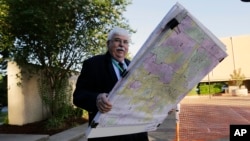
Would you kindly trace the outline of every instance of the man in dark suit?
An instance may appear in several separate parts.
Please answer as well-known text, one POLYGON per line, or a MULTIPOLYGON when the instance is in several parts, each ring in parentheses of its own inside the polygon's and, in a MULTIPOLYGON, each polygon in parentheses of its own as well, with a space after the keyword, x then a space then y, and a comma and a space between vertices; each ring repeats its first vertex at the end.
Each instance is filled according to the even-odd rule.
MULTIPOLYGON (((126 69, 130 62, 129 60, 125 58, 126 54, 128 53, 130 38, 129 34, 126 30, 122 28, 116 27, 109 33, 107 42, 107 46, 108 50, 106 54, 98 55, 84 61, 82 68, 81 73, 77 81, 76 88, 73 95, 73 102, 75 105, 88 111, 89 115, 89 125, 93 119, 98 111, 102 113, 108 112, 112 109, 112 105, 107 98, 108 93, 110 92, 118 80, 121 79, 125 69, 126 69)), ((148 141, 147 133, 143 132, 145 133, 140 133, 125 135, 107 137, 95 138, 87 139, 90 141, 148 141)))

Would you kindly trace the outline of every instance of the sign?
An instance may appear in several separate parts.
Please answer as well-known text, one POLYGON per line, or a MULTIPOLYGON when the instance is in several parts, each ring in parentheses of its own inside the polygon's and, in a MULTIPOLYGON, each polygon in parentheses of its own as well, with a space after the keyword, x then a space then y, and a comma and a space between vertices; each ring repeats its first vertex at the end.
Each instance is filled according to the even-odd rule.
POLYGON ((250 137, 250 125, 230 125, 230 141, 248 141, 250 137))

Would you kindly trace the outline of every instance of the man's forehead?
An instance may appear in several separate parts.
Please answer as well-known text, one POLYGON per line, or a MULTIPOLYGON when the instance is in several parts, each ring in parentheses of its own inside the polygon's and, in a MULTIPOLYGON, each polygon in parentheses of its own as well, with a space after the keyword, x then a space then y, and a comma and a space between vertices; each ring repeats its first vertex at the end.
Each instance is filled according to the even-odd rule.
POLYGON ((129 40, 129 37, 125 35, 123 35, 115 34, 113 37, 113 39, 118 39, 129 40))

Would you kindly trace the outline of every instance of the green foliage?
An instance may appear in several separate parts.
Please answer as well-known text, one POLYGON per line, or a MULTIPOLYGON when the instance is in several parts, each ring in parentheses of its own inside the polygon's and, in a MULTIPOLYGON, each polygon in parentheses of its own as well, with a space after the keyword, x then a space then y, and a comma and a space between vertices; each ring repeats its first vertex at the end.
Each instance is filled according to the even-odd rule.
POLYGON ((213 83, 209 84, 205 83, 201 83, 199 86, 199 89, 200 95, 210 95, 218 93, 220 93, 222 89, 221 89, 223 85, 223 83, 213 83))
POLYGON ((16 37, 15 45, 14 58, 19 64, 24 63, 31 63, 49 67, 59 67, 66 70, 79 70, 84 59, 106 50, 106 35, 112 27, 118 25, 124 27, 129 28, 126 20, 121 13, 125 11, 125 7, 131 2, 125 0, 107 1, 109 0, 98 1, 74 0, 56 0, 52 1, 28 0, 7 0, 7 4, 9 5, 9 14, 7 18, 8 24, 12 26, 7 30, 16 37))
POLYGON ((7 104, 7 76, 5 75, 6 76, 2 76, 0 73, 0 104, 2 104, 4 106, 8 105, 7 104))
POLYGON ((6 2, 6 0, 0 0, 0 74, 6 75, 7 62, 9 58, 10 56, 11 58, 11 53, 10 53, 13 49, 14 48, 13 41, 14 41, 14 37, 8 30, 10 26, 8 23, 6 17, 7 19, 9 7, 6 2))
POLYGON ((58 114, 63 110, 61 109, 65 109, 64 113, 66 116, 67 112, 68 108, 69 108, 72 94, 72 88, 70 84, 69 83, 69 76, 67 76, 63 78, 61 78, 61 80, 62 81, 47 83, 51 81, 49 76, 46 75, 46 73, 42 72, 40 77, 39 80, 39 92, 41 96, 43 101, 49 108, 51 112, 52 116, 58 116, 58 114), (51 84, 53 85, 50 85, 51 84))
POLYGON ((62 127, 63 119, 56 117, 51 117, 51 119, 50 117, 46 123, 46 125, 45 125, 47 129, 59 129, 60 127, 61 125, 62 127))
POLYGON ((2 123, 7 124, 8 122, 8 116, 7 112, 0 112, 0 123, 2 123))
POLYGON ((197 95, 197 86, 195 86, 188 94, 189 96, 193 95, 197 95))
POLYGON ((39 80, 39 92, 41 95, 43 101, 48 107, 51 112, 51 117, 49 118, 46 126, 49 129, 59 128, 66 119, 73 118, 82 117, 83 112, 80 108, 76 108, 71 104, 72 96, 72 90, 73 92, 72 85, 74 84, 70 84, 69 80, 69 76, 64 78, 60 83, 57 82, 53 88, 47 83, 49 81, 48 77, 44 76, 44 73, 41 73, 41 76, 39 80))
POLYGON ((81 69, 82 63, 85 59, 93 55, 106 51, 106 38, 107 34, 114 26, 118 26, 126 28, 132 32, 134 32, 129 26, 127 21, 122 14, 130 1, 124 0, 116 0, 112 1, 108 0, 25 0, 0 0, 5 3, 6 9, 5 15, 3 21, 5 23, 3 35, 10 38, 11 44, 15 46, 7 51, 13 56, 13 60, 17 62, 20 67, 24 67, 28 64, 35 64, 41 66, 37 69, 32 69, 27 73, 32 74, 38 71, 41 75, 39 82, 40 91, 43 101, 49 108, 52 116, 51 123, 53 126, 62 121, 63 118, 68 117, 69 110, 70 112, 73 105, 69 105, 71 99, 69 96, 72 92, 69 86, 68 79, 71 75, 73 70, 79 71, 81 69))
POLYGON ((63 122, 68 119, 72 119, 82 117, 83 113, 82 114, 83 110, 79 108, 75 108, 72 106, 67 105, 62 107, 58 110, 56 115, 48 119, 47 123, 46 124, 46 128, 51 129, 57 129, 61 127, 62 126, 63 126, 65 125, 61 123, 65 123, 63 122))
POLYGON ((9 122, 8 115, 6 115, 3 122, 5 124, 9 124, 9 122))
POLYGON ((87 111, 83 109, 83 112, 82 117, 86 119, 90 118, 88 116, 88 111, 87 111))

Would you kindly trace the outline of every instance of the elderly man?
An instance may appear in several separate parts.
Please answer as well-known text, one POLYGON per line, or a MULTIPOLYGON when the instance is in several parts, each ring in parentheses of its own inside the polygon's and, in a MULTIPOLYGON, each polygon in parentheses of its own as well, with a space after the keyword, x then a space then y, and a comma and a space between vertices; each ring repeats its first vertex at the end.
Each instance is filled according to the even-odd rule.
MULTIPOLYGON (((128 52, 130 39, 130 35, 126 30, 122 28, 117 27, 110 31, 108 36, 107 45, 108 50, 106 54, 98 55, 84 61, 82 68, 81 73, 77 81, 76 88, 73 95, 73 101, 75 105, 88 111, 89 115, 89 125, 99 110, 102 113, 106 113, 112 109, 112 105, 107 98, 108 93, 110 92, 116 83, 122 76, 130 61, 127 59, 125 57, 128 52)), ((140 133, 125 135, 107 137, 97 138, 92 138, 88 141, 148 141, 148 137, 146 132, 140 133)))

